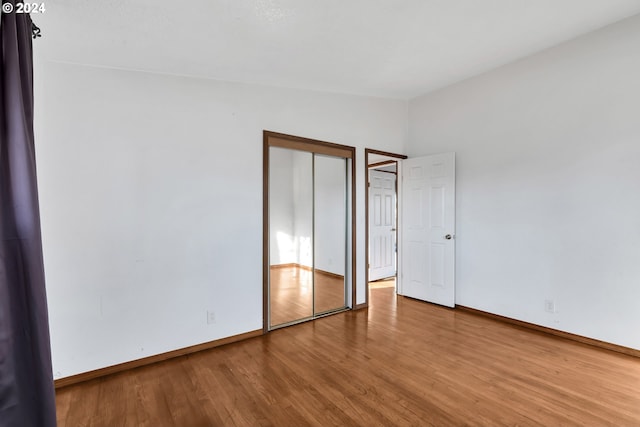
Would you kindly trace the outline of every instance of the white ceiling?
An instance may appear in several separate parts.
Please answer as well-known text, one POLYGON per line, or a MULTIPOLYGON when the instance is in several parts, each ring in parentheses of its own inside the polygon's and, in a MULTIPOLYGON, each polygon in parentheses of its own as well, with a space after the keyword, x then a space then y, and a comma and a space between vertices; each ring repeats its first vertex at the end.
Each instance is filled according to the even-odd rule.
POLYGON ((57 0, 46 3, 46 13, 32 16, 44 36, 35 43, 38 54, 50 60, 280 86, 405 99, 421 95, 507 63, 640 12, 640 0, 189 0, 57 0))

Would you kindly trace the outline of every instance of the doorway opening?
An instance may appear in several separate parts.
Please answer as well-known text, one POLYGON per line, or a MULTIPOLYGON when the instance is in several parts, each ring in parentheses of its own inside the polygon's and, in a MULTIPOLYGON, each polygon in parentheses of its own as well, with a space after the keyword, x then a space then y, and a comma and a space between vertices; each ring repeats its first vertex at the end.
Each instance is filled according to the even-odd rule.
POLYGON ((264 131, 263 158, 264 173, 263 242, 263 332, 310 320, 346 310, 353 306, 355 287, 355 198, 353 193, 355 148, 311 139, 264 131))
MULTIPOLYGON (((369 166, 382 167, 386 164, 396 163, 397 170, 397 208, 395 237, 397 242, 397 269, 395 277, 395 292, 400 295, 450 307, 455 306, 455 153, 451 152, 410 158, 405 156, 376 150, 365 149, 367 190, 371 181, 369 166)), ((371 215, 375 212, 369 190, 365 193, 366 201, 366 258, 370 263, 375 257, 373 240, 372 224, 378 220, 371 215)), ((370 295, 369 291, 370 269, 366 267, 366 302, 360 306, 368 306, 370 295)))
POLYGON ((365 307, 369 304, 369 288, 391 287, 396 288, 397 281, 398 261, 397 253, 398 233, 398 177, 399 167, 398 160, 405 159, 408 156, 371 149, 365 149, 366 181, 367 190, 365 194, 366 242, 366 258, 367 262, 366 275, 366 296, 365 307))

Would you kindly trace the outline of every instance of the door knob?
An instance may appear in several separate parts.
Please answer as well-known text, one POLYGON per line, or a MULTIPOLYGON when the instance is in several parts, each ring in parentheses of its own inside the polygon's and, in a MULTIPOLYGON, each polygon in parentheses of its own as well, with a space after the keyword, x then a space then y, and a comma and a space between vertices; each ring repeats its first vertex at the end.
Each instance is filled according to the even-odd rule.
POLYGON ((450 240, 454 237, 450 234, 448 234, 443 237, 447 240, 450 240))

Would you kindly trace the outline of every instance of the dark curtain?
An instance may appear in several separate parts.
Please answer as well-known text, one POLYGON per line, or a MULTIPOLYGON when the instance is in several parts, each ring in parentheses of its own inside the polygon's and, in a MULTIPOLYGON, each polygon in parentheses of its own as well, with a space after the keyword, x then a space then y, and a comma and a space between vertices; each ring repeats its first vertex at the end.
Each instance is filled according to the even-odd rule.
MULTIPOLYGON (((47 309, 43 265, 33 132, 33 89, 32 22, 27 14, 3 13, 0 28, 2 55, 0 67, 0 427, 56 426, 56 420, 47 309)), ((15 0, 7 1, 15 5, 15 0)))

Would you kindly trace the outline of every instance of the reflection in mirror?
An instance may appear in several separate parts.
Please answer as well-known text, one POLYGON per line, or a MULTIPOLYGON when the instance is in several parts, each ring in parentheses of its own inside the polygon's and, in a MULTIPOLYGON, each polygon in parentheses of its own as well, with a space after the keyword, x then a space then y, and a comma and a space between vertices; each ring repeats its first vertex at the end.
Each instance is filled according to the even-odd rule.
POLYGON ((314 278, 315 315, 346 307, 345 282, 345 275, 347 230, 346 177, 346 159, 319 155, 315 155, 314 162, 314 278))
POLYGON ((270 316, 270 327, 313 317, 313 227, 313 157, 312 153, 275 147, 269 147, 269 252, 270 278, 269 282, 270 316))

